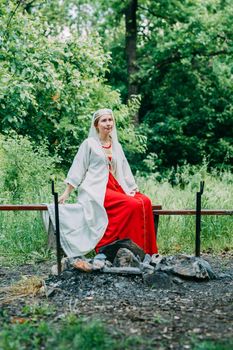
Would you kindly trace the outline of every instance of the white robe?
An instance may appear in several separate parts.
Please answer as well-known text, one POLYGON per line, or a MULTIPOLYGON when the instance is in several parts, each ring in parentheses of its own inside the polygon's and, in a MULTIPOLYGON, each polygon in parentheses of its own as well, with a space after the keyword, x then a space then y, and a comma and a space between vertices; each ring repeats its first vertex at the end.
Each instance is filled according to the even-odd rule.
MULTIPOLYGON (((68 257, 82 256, 93 250, 105 233, 108 223, 108 219, 106 211, 104 207, 104 201, 109 172, 109 163, 104 151, 99 141, 93 137, 89 137, 81 144, 66 178, 65 182, 71 184, 73 187, 78 188, 78 195, 77 204, 59 204, 60 234, 61 245, 68 257)), ((137 190, 137 186, 126 158, 120 144, 117 141, 113 146, 113 156, 112 160, 115 171, 115 177, 127 195, 134 195, 137 190)), ((50 204, 48 207, 49 216, 55 228, 54 209, 54 205, 50 204)))

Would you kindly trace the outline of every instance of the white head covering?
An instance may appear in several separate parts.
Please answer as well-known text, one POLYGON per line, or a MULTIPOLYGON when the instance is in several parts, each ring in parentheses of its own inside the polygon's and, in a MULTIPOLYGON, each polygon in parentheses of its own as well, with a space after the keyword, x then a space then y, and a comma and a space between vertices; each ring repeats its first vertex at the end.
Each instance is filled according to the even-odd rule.
POLYGON ((121 146, 118 141, 116 126, 115 119, 113 113, 111 109, 99 109, 93 114, 91 126, 89 132, 89 137, 95 138, 102 150, 102 148, 96 127, 94 125, 95 120, 100 117, 106 115, 110 114, 113 118, 114 123, 113 128, 111 133, 112 143, 112 151, 113 149, 111 165, 114 175, 119 182, 125 192, 129 195, 134 195, 138 189, 133 176, 127 160, 125 156, 121 146))
POLYGON ((92 117, 92 121, 88 136, 97 139, 99 142, 99 138, 98 133, 95 126, 94 127, 94 122, 99 118, 105 115, 111 115, 113 119, 114 122, 113 127, 111 134, 112 141, 113 145, 119 142, 118 141, 116 126, 114 115, 113 116, 113 111, 110 109, 99 109, 94 113, 92 117))

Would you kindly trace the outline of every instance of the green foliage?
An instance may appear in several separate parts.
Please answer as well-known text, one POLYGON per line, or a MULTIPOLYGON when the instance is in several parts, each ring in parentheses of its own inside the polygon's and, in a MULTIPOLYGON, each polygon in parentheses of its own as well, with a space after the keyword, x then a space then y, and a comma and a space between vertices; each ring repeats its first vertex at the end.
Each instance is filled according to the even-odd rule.
POLYGON ((194 347, 193 350, 231 350, 233 345, 233 342, 230 338, 229 340, 220 342, 218 340, 217 342, 211 341, 206 341, 199 344, 194 347))
MULTIPOLYGON (((138 84, 139 92, 142 97, 140 112, 140 119, 143 123, 142 127, 148 139, 148 152, 156 155, 161 167, 167 168, 172 165, 183 164, 187 162, 193 164, 200 164, 204 155, 209 155, 210 165, 219 167, 223 166, 230 167, 233 159, 232 136, 233 123, 232 112, 232 61, 233 52, 231 28, 233 24, 231 13, 233 9, 232 1, 209 0, 205 1, 193 0, 156 1, 150 0, 139 0, 137 12, 138 38, 137 62, 138 72, 135 78, 138 84)), ((83 29, 89 25, 89 30, 98 32, 104 43, 105 52, 111 52, 112 60, 106 75, 111 85, 121 91, 123 98, 127 96, 127 87, 125 53, 125 42, 124 11, 127 1, 89 1, 71 0, 68 5, 77 9, 75 18, 68 16, 68 7, 62 9, 66 12, 71 28, 77 20, 79 13, 84 15, 84 21, 80 25, 83 29), (90 9, 89 14, 85 11, 86 7, 90 9)))
POLYGON ((59 158, 55 156, 51 157, 48 151, 48 145, 42 142, 39 146, 29 140, 29 138, 18 135, 15 133, 11 133, 11 137, 0 137, 0 157, 2 166, 0 170, 1 180, 0 184, 1 196, 1 201, 20 204, 22 202, 42 202, 46 199, 45 194, 51 181, 52 176, 55 172, 55 167, 59 162, 59 158))
POLYGON ((88 324, 78 319, 74 316, 70 316, 61 322, 59 329, 54 325, 47 323, 43 321, 35 324, 29 321, 22 324, 17 324, 9 326, 4 326, 0 334, 0 346, 2 350, 25 349, 29 349, 36 350, 46 346, 46 350, 55 349, 64 350, 68 348, 88 350, 91 349, 101 350, 108 349, 112 344, 111 338, 107 336, 102 326, 99 322, 91 322, 88 324))
POLYGON ((27 305, 23 306, 21 312, 22 315, 21 316, 25 318, 26 321, 27 319, 31 321, 41 321, 42 317, 43 318, 44 316, 45 320, 50 316, 55 316, 56 312, 55 308, 52 306, 48 304, 44 303, 40 304, 41 303, 33 303, 35 304, 27 305))
MULTIPOLYGON (((63 180, 66 176, 56 168, 60 162, 60 158, 54 155, 52 158, 49 153, 47 143, 36 144, 27 137, 20 136, 15 133, 11 133, 11 137, 2 135, 0 139, 0 161, 1 165, 0 172, 0 203, 9 204, 30 204, 49 203, 53 201, 51 193, 51 179, 56 179, 56 189, 60 194, 63 190, 63 180)), ((46 247, 47 241, 46 233, 42 224, 41 214, 39 212, 18 211, 14 212, 0 212, 0 255, 9 261, 16 263, 42 261, 51 258, 52 254, 46 247)), ((119 127, 126 141, 130 139, 133 142, 135 135, 132 128, 124 129, 124 122, 127 117, 127 109, 125 108, 124 113, 119 114, 119 127)), ((133 149, 130 143, 128 149, 133 149)), ((74 192, 73 198, 76 196, 74 192)))
MULTIPOLYGON (((233 126, 232 109, 232 72, 232 35, 229 31, 229 25, 232 26, 232 18, 229 14, 232 10, 232 2, 228 1, 222 2, 210 0, 205 2, 197 1, 178 1, 163 3, 162 8, 158 3, 153 9, 153 14, 144 9, 144 14, 150 22, 150 28, 141 38, 139 61, 141 69, 138 76, 143 94, 143 112, 145 116, 144 120, 148 133, 148 150, 155 153, 165 166, 187 163, 196 164, 200 163, 204 155, 208 154, 211 164, 219 167, 223 164, 231 164, 233 159, 232 138, 231 130, 233 126), (145 54, 149 52, 149 56, 145 54)), ((152 2, 148 1, 147 5, 148 11, 152 8, 152 2)))
MULTIPOLYGON (((136 180, 139 186, 140 191, 148 195, 151 199, 153 204, 161 204, 164 209, 195 209, 196 192, 199 191, 199 185, 201 180, 205 180, 205 184, 204 193, 202 197, 202 207, 209 209, 232 209, 233 205, 233 177, 231 173, 223 170, 219 173, 213 169, 211 173, 207 171, 208 165, 204 162, 201 167, 187 165, 173 169, 164 176, 160 174, 156 167, 153 175, 142 176, 138 172, 136 180)), ((5 263, 37 262, 52 258, 51 252, 46 247, 46 234, 42 225, 40 214, 37 212, 0 212, 0 254, 4 259, 5 263)), ((193 253, 194 249, 195 233, 195 217, 183 216, 164 216, 160 218, 158 237, 159 250, 161 254, 184 253, 193 253)), ((224 251, 229 251, 233 249, 232 221, 232 216, 202 216, 202 222, 201 245, 202 251, 216 253, 224 251)), ((43 198, 43 202, 52 202, 52 197, 50 193, 49 183, 45 184, 43 188, 39 186, 32 192, 33 185, 33 177, 32 182, 26 187, 28 192, 22 191, 21 196, 22 204, 27 198, 27 203, 40 202, 43 198), (39 189, 40 193, 35 192, 39 189)), ((56 186, 61 194, 63 189, 62 176, 57 179, 58 183, 56 186)), ((12 198, 8 195, 8 200, 3 202, 10 203, 12 198)), ((153 159, 149 160, 153 165, 153 159)), ((21 184, 24 180, 18 180, 21 184)))
MULTIPOLYGON (((137 182, 141 192, 146 193, 151 199, 153 204, 162 204, 163 209, 195 209, 196 192, 199 191, 200 181, 205 179, 205 185, 204 192, 202 196, 202 208, 211 209, 217 209, 222 208, 231 210, 233 206, 233 176, 230 172, 224 171, 220 173, 216 171, 207 172, 207 164, 204 162, 202 166, 193 166, 187 165, 174 169, 170 172, 168 172, 166 177, 161 175, 158 171, 146 177, 137 176, 137 182)), ((183 216, 164 216, 160 218, 158 237, 159 252, 163 254, 168 254, 180 252, 190 253, 194 253, 195 235, 195 217, 183 216)), ((232 216, 202 216, 201 247, 202 251, 214 253, 224 251, 230 251, 233 249, 232 230, 232 216)))
MULTIPOLYGON (((57 151, 63 160, 62 167, 68 166, 79 145, 87 135, 90 124, 92 114, 96 109, 105 107, 112 108, 120 118, 120 128, 119 132, 124 144, 125 133, 130 133, 130 151, 145 150, 145 142, 135 135, 134 128, 131 124, 130 109, 121 103, 119 92, 113 90, 107 85, 104 77, 107 71, 110 57, 108 52, 104 52, 97 34, 82 36, 75 33, 69 38, 62 39, 58 36, 51 36, 51 27, 39 11, 22 12, 20 7, 9 23, 9 19, 15 7, 10 1, 8 11, 2 2, 0 9, 2 13, 2 25, 0 29, 0 106, 0 132, 6 134, 13 129, 19 134, 29 136, 38 144, 48 139, 50 153, 57 151)), ((129 144, 125 142, 126 149, 129 144)))
MULTIPOLYGON (((211 209, 217 204, 223 208, 233 207, 228 195, 232 193, 232 175, 223 169, 232 164, 232 151, 232 33, 229 29, 232 25, 232 1, 208 0, 204 2, 197 0, 177 1, 140 1, 138 8, 138 62, 139 70, 137 75, 141 96, 136 98, 127 106, 121 103, 120 93, 106 84, 106 78, 125 95, 127 90, 125 77, 126 67, 124 63, 124 2, 112 0, 108 3, 98 0, 90 2, 80 0, 64 1, 52 0, 48 2, 22 2, 14 15, 15 1, 2 1, 0 5, 1 22, 0 37, 0 131, 10 138, 1 138, 0 159, 1 163, 0 176, 1 203, 27 203, 51 201, 49 182, 55 171, 58 183, 64 176, 54 166, 58 166, 64 170, 69 166, 79 144, 87 135, 92 112, 98 108, 106 106, 114 109, 121 141, 134 171, 139 169, 142 176, 138 179, 141 189, 150 195, 154 203, 160 203, 165 207, 194 207, 194 193, 205 172, 207 181, 204 204, 211 209), (207 173, 207 164, 200 167, 183 166, 167 170, 170 165, 191 163, 200 164, 207 153, 208 167, 217 166, 220 172, 207 173), (136 131, 132 121, 132 117, 139 108, 142 123, 136 131), (64 40, 64 24, 73 34, 64 40), (10 137, 12 131, 29 137, 10 137), (143 156, 148 143, 147 156, 143 156), (152 174, 144 180, 148 173, 152 174)), ((38 259, 50 257, 45 247, 45 237, 38 213, 0 213, 1 239, 0 252, 10 258, 38 259)), ((160 247, 167 252, 174 249, 176 241, 184 242, 176 250, 190 250, 193 245, 193 218, 167 217, 160 222, 160 247)), ((205 217, 203 232, 205 249, 213 248, 222 249, 232 247, 231 232, 231 218, 205 217)))
POLYGON ((10 324, 4 323, 0 333, 0 348, 3 350, 29 349, 34 350, 38 350, 44 348, 48 350, 56 349, 61 350, 73 349, 74 350, 106 350, 111 349, 115 350, 126 349, 134 349, 136 344, 143 344, 142 338, 130 337, 125 341, 113 339, 99 320, 78 319, 74 314, 69 314, 63 319, 56 322, 49 322, 36 320, 34 316, 42 313, 44 317, 44 307, 37 307, 37 309, 30 312, 28 308, 24 311, 22 317, 18 318, 15 324, 10 324))
MULTIPOLYGON (((1 192, 0 202, 6 204, 28 204, 50 202, 52 199, 50 186, 51 180, 55 173, 55 166, 59 161, 59 157, 50 157, 46 143, 42 144, 38 147, 26 137, 19 136, 13 133, 10 137, 0 137, 0 161, 1 165, 0 172, 0 194, 1 192)), ((8 255, 9 260, 13 259, 17 261, 19 255, 21 260, 33 259, 37 258, 31 253, 35 251, 45 258, 45 252, 49 258, 49 253, 45 251, 46 236, 41 222, 40 213, 36 212, 0 212, 0 256, 8 255)))

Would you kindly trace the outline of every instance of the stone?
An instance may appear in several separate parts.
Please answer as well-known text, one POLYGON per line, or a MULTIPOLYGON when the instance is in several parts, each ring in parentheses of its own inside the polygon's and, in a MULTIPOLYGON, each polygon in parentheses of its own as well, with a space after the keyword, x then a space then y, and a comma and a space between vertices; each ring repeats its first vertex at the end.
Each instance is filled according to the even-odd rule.
MULTIPOLYGON (((69 258, 65 257, 64 256, 61 260, 61 272, 63 272, 65 270, 70 268, 70 263, 69 258)), ((58 275, 58 270, 57 263, 55 266, 54 264, 51 268, 51 274, 54 275, 58 275)))
POLYGON ((66 270, 62 272, 61 277, 63 279, 67 279, 67 280, 71 278, 73 276, 73 272, 69 270, 66 270))
POLYGON ((160 262, 156 266, 156 270, 174 274, 182 278, 198 280, 207 280, 217 278, 211 268, 210 264, 202 258, 186 255, 179 254, 181 255, 166 257, 162 258, 160 262))
POLYGON ((157 254, 153 254, 151 257, 151 259, 150 264, 154 266, 158 265, 161 261, 163 257, 161 255, 157 254))
POLYGON ((58 270, 57 265, 53 265, 51 268, 51 275, 58 275, 58 270))
POLYGON ((220 273, 215 277, 218 279, 232 279, 233 281, 233 276, 229 274, 224 273, 220 273))
POLYGON ((195 257, 193 258, 197 260, 199 265, 200 265, 205 269, 206 269, 207 272, 209 276, 209 279, 214 279, 216 278, 216 274, 213 271, 210 265, 207 261, 202 258, 195 257))
POLYGON ((108 260, 105 261, 105 266, 107 267, 111 267, 114 265, 108 260))
POLYGON ((56 291, 56 289, 54 288, 48 288, 46 291, 46 297, 50 297, 54 296, 54 295, 56 291))
POLYGON ((174 268, 174 273, 184 277, 197 279, 198 280, 207 280, 215 278, 215 275, 210 266, 208 262, 201 258, 197 257, 183 256, 180 261, 180 264, 177 264, 174 268))
POLYGON ((147 274, 143 274, 143 280, 146 285, 151 286, 156 289, 171 289, 173 286, 173 284, 171 276, 164 272, 160 271, 155 271, 155 272, 151 274, 152 273, 147 274))
POLYGON ((180 285, 184 283, 184 282, 181 278, 177 277, 173 277, 172 280, 175 284, 180 285))
POLYGON ((69 258, 65 257, 63 257, 61 261, 61 271, 63 271, 70 268, 71 265, 70 264, 69 258))
POLYGON ((88 261, 84 259, 79 258, 75 260, 73 264, 73 267, 81 271, 86 272, 92 272, 93 270, 93 266, 88 261))
POLYGON ((126 248, 120 248, 117 253, 115 258, 113 262, 113 266, 120 267, 127 267, 129 266, 134 267, 138 267, 140 266, 140 262, 130 250, 126 248))
POLYGON ((92 267, 93 271, 98 271, 103 269, 105 265, 105 260, 94 259, 92 263, 92 267))
POLYGON ((152 257, 148 254, 146 254, 142 263, 140 263, 140 268, 143 273, 152 273, 154 272, 154 268, 151 264, 151 261, 152 257))
POLYGON ((93 271, 98 271, 102 270, 106 263, 106 255, 102 253, 97 254, 91 261, 90 261, 92 265, 93 271))
POLYGON ((143 260, 143 264, 150 264, 151 262, 152 257, 148 254, 145 254, 145 256, 143 260))
POLYGON ((153 266, 147 263, 143 263, 145 262, 141 263, 140 264, 140 268, 143 273, 153 273, 155 269, 153 266))
POLYGON ((95 255, 94 260, 106 260, 106 258, 107 258, 105 254, 101 253, 97 253, 99 254, 95 255))
POLYGON ((135 243, 132 240, 128 239, 121 239, 123 240, 118 240, 108 245, 104 246, 99 249, 99 253, 102 253, 106 255, 108 261, 109 260, 112 264, 114 260, 117 253, 120 248, 126 248, 130 250, 139 260, 143 261, 145 254, 143 250, 135 243))

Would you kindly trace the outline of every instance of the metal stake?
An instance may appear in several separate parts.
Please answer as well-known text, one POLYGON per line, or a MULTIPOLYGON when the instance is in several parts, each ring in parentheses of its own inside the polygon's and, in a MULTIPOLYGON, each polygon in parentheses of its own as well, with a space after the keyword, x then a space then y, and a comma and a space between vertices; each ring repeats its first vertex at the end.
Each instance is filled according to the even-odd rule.
POLYGON ((54 182, 52 179, 52 193, 54 197, 55 216, 55 225, 56 243, 57 258, 57 262, 58 276, 61 272, 61 254, 60 235, 60 231, 59 218, 58 199, 58 194, 54 189, 54 182))
POLYGON ((196 231, 195 250, 195 255, 196 257, 200 257, 200 252, 201 240, 200 236, 201 228, 201 197, 203 193, 204 189, 204 181, 201 181, 200 184, 200 191, 196 193, 196 231))
POLYGON ((156 237, 158 237, 158 231, 159 219, 159 215, 156 215, 155 213, 154 218, 154 224, 156 237))

